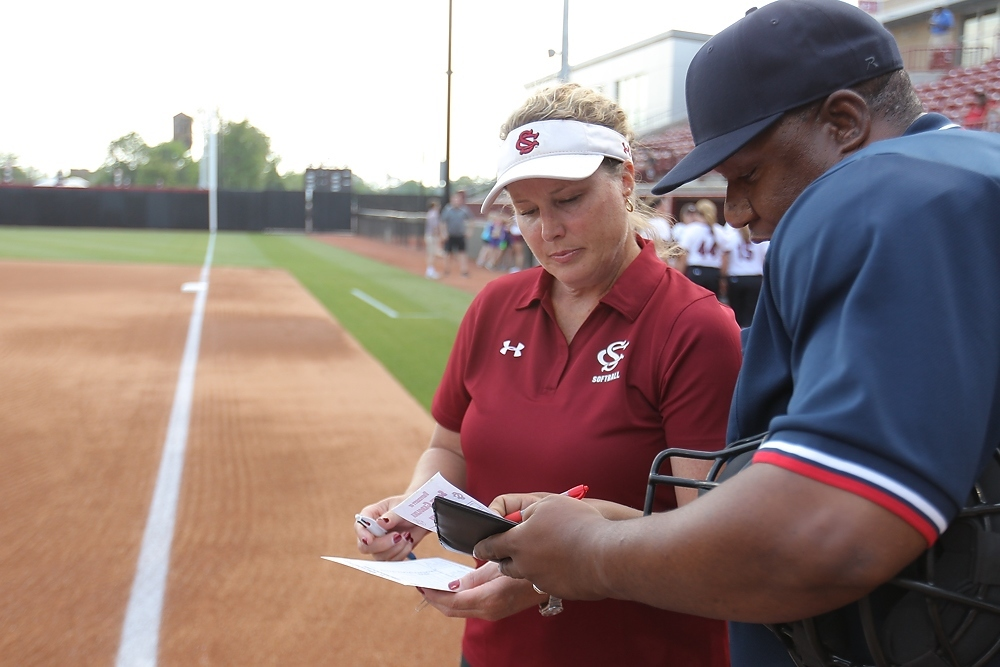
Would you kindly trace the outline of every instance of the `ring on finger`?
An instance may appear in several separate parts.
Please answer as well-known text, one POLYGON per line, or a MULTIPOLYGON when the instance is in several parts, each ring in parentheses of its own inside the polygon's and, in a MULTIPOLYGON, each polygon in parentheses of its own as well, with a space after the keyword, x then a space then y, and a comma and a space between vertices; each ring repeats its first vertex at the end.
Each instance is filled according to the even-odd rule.
POLYGON ((546 593, 540 589, 537 585, 533 584, 532 583, 532 587, 535 592, 541 595, 546 595, 546 593))

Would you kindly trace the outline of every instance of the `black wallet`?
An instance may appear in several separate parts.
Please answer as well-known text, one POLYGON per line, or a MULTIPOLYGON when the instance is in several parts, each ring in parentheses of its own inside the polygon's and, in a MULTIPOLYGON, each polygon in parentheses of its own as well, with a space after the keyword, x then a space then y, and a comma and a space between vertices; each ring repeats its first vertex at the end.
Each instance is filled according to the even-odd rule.
POLYGON ((433 501, 433 508, 439 541, 445 548, 472 556, 474 546, 485 538, 508 530, 518 524, 493 513, 482 511, 438 495, 433 501))

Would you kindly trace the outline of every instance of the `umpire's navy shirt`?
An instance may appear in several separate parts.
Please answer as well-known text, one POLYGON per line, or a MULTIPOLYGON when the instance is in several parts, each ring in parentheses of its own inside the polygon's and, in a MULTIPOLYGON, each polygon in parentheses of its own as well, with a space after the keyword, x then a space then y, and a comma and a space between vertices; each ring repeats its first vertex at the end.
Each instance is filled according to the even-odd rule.
MULTIPOLYGON (((728 433, 728 441, 767 431, 769 435, 753 462, 775 465, 869 499, 905 520, 932 544, 959 510, 1000 436, 1000 135, 962 130, 942 116, 928 113, 914 122, 903 137, 876 142, 832 167, 801 194, 777 226, 766 260, 762 290, 753 324, 747 335, 742 369, 735 391, 728 433)), ((733 667, 795 667, 781 646, 764 626, 733 623, 730 630, 733 667)))

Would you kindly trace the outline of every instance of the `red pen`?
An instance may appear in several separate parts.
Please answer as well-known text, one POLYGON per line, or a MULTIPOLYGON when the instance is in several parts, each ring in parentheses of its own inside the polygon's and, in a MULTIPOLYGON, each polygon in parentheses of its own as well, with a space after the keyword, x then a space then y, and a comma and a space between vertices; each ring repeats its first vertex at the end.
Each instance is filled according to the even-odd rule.
MULTIPOLYGON (((560 494, 577 499, 581 499, 585 497, 590 488, 586 485, 578 485, 560 494)), ((519 523, 522 521, 521 510, 519 510, 509 514, 504 517, 505 519, 519 523)))

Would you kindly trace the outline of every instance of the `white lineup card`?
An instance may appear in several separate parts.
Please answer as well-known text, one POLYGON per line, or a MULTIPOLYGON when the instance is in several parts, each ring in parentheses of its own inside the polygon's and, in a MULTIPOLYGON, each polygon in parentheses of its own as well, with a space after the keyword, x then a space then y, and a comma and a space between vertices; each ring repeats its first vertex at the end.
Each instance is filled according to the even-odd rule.
POLYGON ((340 564, 404 585, 449 592, 448 584, 473 571, 471 567, 440 558, 425 558, 413 560, 393 561, 378 561, 322 556, 322 558, 340 564))
POLYGON ((488 512, 493 512, 488 507, 448 482, 440 473, 436 474, 411 495, 399 504, 391 509, 395 514, 408 521, 429 531, 436 532, 433 508, 433 499, 437 496, 442 496, 467 506, 488 512))

